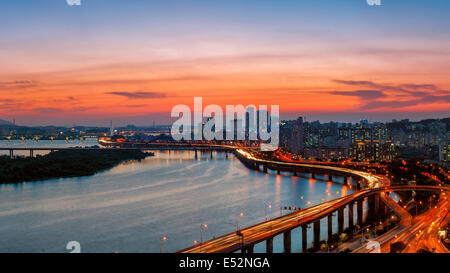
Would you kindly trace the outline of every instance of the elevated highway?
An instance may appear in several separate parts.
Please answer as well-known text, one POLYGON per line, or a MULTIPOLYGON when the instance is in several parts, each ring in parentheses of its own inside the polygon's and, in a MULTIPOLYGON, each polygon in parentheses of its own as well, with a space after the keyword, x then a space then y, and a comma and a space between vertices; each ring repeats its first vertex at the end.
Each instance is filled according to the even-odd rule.
MULTIPOLYGON (((432 207, 425 213, 412 219, 409 225, 402 224, 385 234, 375 239, 381 244, 382 252, 390 252, 390 245, 397 242, 402 242, 406 247, 400 252, 407 253, 416 253, 423 249, 433 252, 440 253, 449 253, 450 251, 443 245, 438 236, 438 231, 445 228, 450 222, 450 213, 449 215, 450 201, 447 194, 446 197, 441 199, 438 205, 432 207)), ((365 253, 372 251, 362 247, 354 252, 365 253)), ((447 193, 449 190, 442 190, 447 193)))
POLYGON ((301 227, 302 231, 302 248, 305 252, 307 248, 306 242, 307 230, 308 225, 313 224, 314 240, 315 245, 320 241, 320 219, 328 218, 328 237, 332 237, 332 215, 337 211, 338 219, 338 233, 342 233, 344 229, 344 209, 348 207, 348 222, 350 227, 357 223, 361 226, 363 219, 363 201, 367 197, 369 205, 369 214, 377 215, 386 214, 388 210, 392 210, 401 220, 399 225, 379 239, 387 242, 411 225, 412 217, 408 212, 389 197, 389 192, 408 191, 424 191, 449 192, 449 188, 433 186, 390 186, 389 179, 368 173, 339 167, 319 165, 272 161, 260 159, 242 149, 236 149, 236 155, 247 167, 257 170, 267 171, 269 169, 280 171, 289 171, 295 174, 302 172, 323 173, 354 177, 363 181, 366 187, 352 194, 292 213, 221 236, 200 244, 195 245, 179 251, 181 253, 229 253, 241 250, 249 253, 253 252, 254 245, 266 241, 266 251, 270 254, 273 250, 273 237, 283 235, 284 252, 291 252, 291 230, 301 227), (354 208, 356 204, 357 218, 354 222, 354 208))
POLYGON ((31 147, 16 147, 0 148, 0 151, 9 151, 9 156, 14 157, 15 152, 20 151, 28 151, 30 156, 33 157, 36 151, 47 151, 47 152, 68 150, 72 151, 83 150, 103 150, 107 149, 112 150, 132 150, 155 151, 157 150, 162 151, 194 151, 197 158, 197 151, 204 152, 213 152, 211 151, 225 152, 228 157, 228 153, 233 153, 236 147, 227 145, 218 145, 196 144, 191 144, 161 143, 152 143, 141 147, 137 146, 131 147, 118 147, 114 146, 94 147, 31 147))
MULTIPOLYGON (((107 146, 107 148, 83 148, 79 147, 69 148, 48 147, 12 148, 0 148, 0 152, 9 150, 11 157, 17 151, 30 151, 30 157, 36 151, 81 150, 123 149, 138 150, 194 150, 197 158, 197 151, 218 151, 235 154, 238 159, 246 166, 251 169, 267 172, 271 169, 279 174, 283 172, 292 172, 294 176, 300 173, 311 173, 313 179, 316 174, 327 175, 330 182, 335 176, 344 177, 344 183, 348 184, 348 176, 357 181, 357 192, 349 195, 298 211, 234 232, 221 236, 209 241, 178 251, 184 253, 228 253, 240 250, 252 253, 255 244, 265 241, 267 253, 273 252, 273 238, 282 234, 285 253, 291 251, 291 231, 296 228, 302 228, 302 249, 306 252, 307 225, 313 225, 314 243, 317 244, 320 240, 320 219, 328 219, 328 238, 332 237, 332 217, 337 211, 338 225, 338 233, 342 233, 344 229, 344 212, 347 207, 348 226, 352 227, 356 224, 361 225, 363 221, 363 200, 368 199, 369 215, 384 215, 390 210, 397 214, 401 221, 395 228, 376 239, 385 247, 404 234, 408 234, 412 225, 412 218, 410 214, 389 197, 389 192, 418 190, 444 192, 448 192, 450 188, 429 186, 391 186, 388 178, 365 172, 343 168, 343 167, 303 163, 273 161, 257 158, 242 147, 229 145, 193 144, 161 143, 155 143, 142 147, 121 147, 107 146), (353 220, 355 208, 357 217, 353 220)), ((363 247, 355 252, 370 252, 363 247)))
MULTIPOLYGON (((435 191, 439 192, 444 191, 450 192, 450 188, 427 186, 398 186, 394 187, 384 187, 373 189, 364 189, 358 192, 299 211, 294 212, 238 231, 243 237, 234 232, 224 235, 203 243, 178 251, 182 253, 231 253, 242 249, 246 252, 250 252, 255 244, 266 241, 269 253, 273 242, 273 237, 283 234, 284 238, 284 250, 289 253, 291 248, 290 233, 294 228, 302 227, 302 237, 306 238, 306 229, 307 225, 311 224, 315 225, 315 239, 319 234, 321 229, 317 230, 317 222, 324 218, 329 218, 334 212, 338 211, 338 229, 343 232, 343 209, 347 206, 365 198, 389 192, 408 191, 414 190, 435 191)), ((398 204, 394 211, 401 219, 400 225, 391 234, 392 238, 410 224, 411 216, 402 208, 398 204)), ((301 247, 306 251, 306 244, 301 247)), ((386 240, 391 239, 388 233, 386 240)), ((387 206, 396 207, 392 203, 387 206)), ((358 222, 363 219, 357 219, 358 222)), ((363 215, 358 213, 361 217, 363 215)), ((306 242, 306 240, 301 241, 306 242)))

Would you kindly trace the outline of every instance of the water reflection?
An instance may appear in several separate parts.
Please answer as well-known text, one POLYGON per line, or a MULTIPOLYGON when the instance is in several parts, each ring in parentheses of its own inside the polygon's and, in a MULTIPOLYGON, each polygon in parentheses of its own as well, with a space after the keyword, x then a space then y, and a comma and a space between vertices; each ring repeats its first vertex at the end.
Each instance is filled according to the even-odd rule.
MULTIPOLYGON (((337 197, 336 192, 342 195, 352 191, 341 184, 314 180, 307 173, 302 177, 293 177, 287 173, 282 175, 268 174, 247 169, 232 155, 227 159, 224 153, 213 153, 213 160, 208 153, 200 154, 197 161, 193 152, 156 152, 154 157, 122 164, 110 170, 102 172, 90 177, 59 179, 13 185, 0 185, 0 252, 65 252, 66 243, 73 240, 79 241, 84 252, 159 252, 159 239, 163 236, 168 236, 163 246, 163 252, 172 252, 191 245, 194 240, 200 241, 199 227, 203 222, 209 226, 203 235, 203 241, 236 230, 236 216, 243 212, 244 216, 239 219, 240 227, 249 226, 265 220, 265 206, 270 203, 272 208, 267 210, 268 218, 279 217, 279 206, 310 206, 320 204, 325 195, 328 201, 337 197)), ((300 237, 295 231, 292 235, 292 251, 300 251, 300 237)), ((277 237, 274 241, 274 252, 282 252, 282 241, 277 237)), ((256 247, 255 251, 265 251, 265 245, 256 247)))

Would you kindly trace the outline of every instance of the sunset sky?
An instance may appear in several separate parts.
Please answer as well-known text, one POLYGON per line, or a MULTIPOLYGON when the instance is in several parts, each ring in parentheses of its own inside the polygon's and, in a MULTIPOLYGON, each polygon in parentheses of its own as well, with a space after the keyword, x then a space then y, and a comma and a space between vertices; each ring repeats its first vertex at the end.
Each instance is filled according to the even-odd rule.
POLYGON ((11 121, 14 117, 19 125, 108 125, 110 119, 121 125, 132 123, 141 125, 170 124, 170 110, 177 104, 193 105, 193 96, 203 96, 203 104, 256 104, 278 104, 283 118, 294 118, 301 115, 308 119, 355 121, 362 119, 380 121, 403 118, 417 119, 450 117, 450 0, 382 0, 382 7, 368 6, 365 0, 238 0, 82 0, 82 6, 68 6, 65 0, 12 0, 0 2, 0 119, 11 121))

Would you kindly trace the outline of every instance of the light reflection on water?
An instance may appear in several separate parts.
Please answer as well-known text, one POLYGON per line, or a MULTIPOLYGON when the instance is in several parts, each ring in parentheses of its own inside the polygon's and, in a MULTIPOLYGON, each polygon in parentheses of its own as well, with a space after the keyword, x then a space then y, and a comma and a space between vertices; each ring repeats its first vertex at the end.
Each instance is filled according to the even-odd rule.
MULTIPOLYGON (((55 140, 52 142, 49 140, 40 140, 38 141, 30 139, 25 139, 22 143, 22 140, 9 140, 11 141, 4 140, 0 140, 0 148, 48 148, 57 147, 61 148, 70 147, 87 147, 91 146, 98 145, 97 138, 87 138, 82 141, 80 139, 76 139, 67 141, 65 140, 55 140)), ((14 151, 14 156, 29 156, 29 151, 14 151)), ((35 151, 33 155, 44 155, 50 152, 47 151, 35 151)), ((0 151, 0 155, 9 155, 9 151, 5 150, 6 151, 0 151)))
MULTIPOLYGON (((0 186, 0 252, 66 252, 65 247, 66 243, 73 240, 80 242, 83 252, 159 252, 159 237, 167 236, 167 240, 163 245, 163 252, 172 252, 191 245, 194 240, 200 240, 200 224, 208 223, 208 228, 203 235, 204 240, 234 231, 236 227, 236 216, 243 211, 245 216, 239 219, 239 227, 249 226, 265 220, 265 204, 271 204, 272 208, 267 211, 270 218, 280 216, 280 206, 305 206, 309 200, 313 206, 325 200, 331 200, 343 194, 353 192, 340 184, 318 181, 309 178, 293 177, 287 173, 280 175, 257 172, 248 169, 232 156, 226 159, 224 153, 215 153, 211 160, 209 152, 199 156, 199 160, 195 160, 193 152, 156 152, 155 157, 148 158, 140 162, 128 162, 90 177, 56 179, 39 182, 0 186), (305 198, 299 203, 300 195, 305 198), (326 190, 330 191, 330 196, 326 195, 326 190)), ((294 231, 292 237, 292 251, 300 251, 301 237, 294 231)), ((274 239, 274 252, 282 252, 282 238, 274 239)), ((265 244, 258 244, 254 251, 265 251, 265 244)), ((326 222, 322 221, 322 236, 326 236, 326 222)), ((325 178, 317 175, 318 179, 325 178)))

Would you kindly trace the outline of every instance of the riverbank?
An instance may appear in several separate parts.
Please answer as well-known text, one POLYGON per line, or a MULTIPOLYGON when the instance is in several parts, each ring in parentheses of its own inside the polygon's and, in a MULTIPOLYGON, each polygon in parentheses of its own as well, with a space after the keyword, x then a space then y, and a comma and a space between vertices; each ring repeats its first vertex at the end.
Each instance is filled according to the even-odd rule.
POLYGON ((77 150, 55 151, 43 156, 38 156, 34 158, 26 157, 20 157, 12 158, 5 156, 0 156, 0 184, 17 183, 43 180, 47 179, 86 176, 94 175, 97 172, 111 168, 124 161, 131 160, 140 160, 155 154, 144 152, 140 150, 87 150, 77 150))
MULTIPOLYGON (((279 217, 279 206, 298 206, 299 196, 304 196, 305 205, 309 200, 313 205, 322 202, 323 194, 327 190, 334 196, 324 196, 328 201, 336 197, 336 192, 342 193, 343 185, 318 181, 314 182, 310 178, 270 175, 260 172, 250 171, 231 154, 227 159, 224 153, 215 153, 212 160, 209 153, 199 153, 196 161, 194 151, 155 151, 155 156, 140 161, 133 161, 98 173, 92 176, 66 178, 60 181, 50 180, 29 183, 0 185, 0 221, 2 225, 0 236, 0 252, 17 253, 17 252, 54 253, 67 252, 66 245, 69 240, 76 240, 81 243, 82 251, 88 253, 128 253, 132 252, 153 253, 160 253, 160 238, 165 235, 168 239, 162 243, 162 253, 174 252, 192 245, 194 240, 200 241, 199 222, 208 224, 208 229, 203 232, 203 241, 231 232, 236 229, 236 215, 243 212, 244 216, 239 219, 240 227, 251 226, 265 220, 265 204, 270 204, 272 208, 267 210, 268 219, 279 217)), ((274 252, 284 252, 282 236, 277 236, 273 243, 274 252)), ((301 239, 292 244, 292 252, 301 252, 301 239)), ((254 253, 265 253, 265 243, 255 245, 254 253)), ((295 228, 292 234, 293 239, 302 237, 295 228)), ((308 231, 308 243, 312 240, 313 233, 308 231)), ((337 221, 333 221, 333 230, 338 230, 337 221)), ((327 230, 324 226, 321 230, 325 238, 327 230)))

